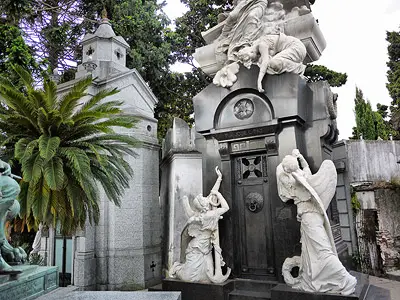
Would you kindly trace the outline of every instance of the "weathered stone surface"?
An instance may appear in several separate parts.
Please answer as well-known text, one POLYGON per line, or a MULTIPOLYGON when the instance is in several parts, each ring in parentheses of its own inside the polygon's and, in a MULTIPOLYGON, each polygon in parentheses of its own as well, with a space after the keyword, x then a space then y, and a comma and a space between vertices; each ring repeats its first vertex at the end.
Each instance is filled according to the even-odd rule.
POLYGON ((340 161, 344 167, 341 171, 341 180, 338 184, 337 195, 342 235, 357 253, 356 257, 361 266, 363 272, 367 272, 371 274, 377 274, 394 269, 396 262, 399 258, 399 245, 400 235, 396 226, 400 219, 398 192, 391 181, 395 183, 400 170, 400 166, 397 162, 397 154, 400 150, 400 143, 396 141, 377 141, 353 140, 351 141, 341 141, 334 146, 334 154, 337 166, 340 161), (354 193, 350 194, 350 185, 354 193))
POLYGON ((389 181, 399 176, 400 172, 400 165, 398 162, 398 153, 400 153, 400 142, 396 141, 369 141, 365 140, 357 141, 352 141, 350 140, 346 142, 348 157, 349 182, 362 182, 389 181))
POLYGON ((186 152, 195 151, 194 134, 194 130, 191 129, 185 121, 179 118, 174 118, 172 126, 167 132, 166 136, 163 142, 162 149, 162 158, 166 157, 170 152, 186 152))
POLYGON ((397 225, 400 220, 400 195, 397 189, 383 188, 378 188, 372 184, 369 191, 360 191, 355 193, 356 199, 360 203, 360 207, 356 212, 356 226, 358 241, 358 248, 361 268, 363 272, 367 272, 376 275, 380 275, 384 272, 396 269, 400 256, 400 246, 398 241, 400 240, 400 231, 397 225))
POLYGON ((391 271, 393 268, 398 270, 400 258, 400 191, 398 187, 397 189, 377 189, 375 192, 375 197, 378 208, 378 218, 379 230, 377 238, 377 242, 380 249, 383 267, 385 271, 391 271))

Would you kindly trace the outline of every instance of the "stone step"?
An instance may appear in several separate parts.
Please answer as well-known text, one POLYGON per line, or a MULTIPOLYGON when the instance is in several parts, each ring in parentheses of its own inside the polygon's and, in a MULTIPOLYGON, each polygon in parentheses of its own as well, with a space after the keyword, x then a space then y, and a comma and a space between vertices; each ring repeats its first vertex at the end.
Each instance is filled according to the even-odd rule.
POLYGON ((400 281, 400 270, 394 270, 396 271, 391 271, 386 273, 387 276, 389 280, 391 280, 400 281))
POLYGON ((357 272, 353 271, 350 271, 350 274, 356 277, 357 281, 357 284, 355 290, 355 294, 358 295, 359 299, 364 299, 370 285, 369 284, 369 275, 367 274, 357 272))
POLYGON ((383 288, 377 287, 373 285, 369 285, 369 288, 367 294, 364 299, 365 300, 390 300, 391 298, 391 294, 389 290, 383 288))
POLYGON ((246 290, 235 290, 229 293, 229 300, 270 300, 271 298, 271 293, 269 292, 252 291, 246 290))
POLYGON ((243 290, 257 292, 270 292, 271 288, 272 288, 278 284, 278 282, 272 281, 266 281, 247 279, 235 279, 235 290, 243 290))
POLYGON ((68 286, 66 287, 59 287, 48 293, 39 297, 35 300, 54 300, 71 299, 71 293, 79 290, 79 288, 75 286, 68 286))

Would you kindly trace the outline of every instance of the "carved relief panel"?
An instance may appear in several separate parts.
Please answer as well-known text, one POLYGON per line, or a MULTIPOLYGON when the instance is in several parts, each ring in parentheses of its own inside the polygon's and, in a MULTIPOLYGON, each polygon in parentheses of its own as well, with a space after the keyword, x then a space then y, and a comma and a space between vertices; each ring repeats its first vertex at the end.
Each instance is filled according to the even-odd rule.
POLYGON ((270 121, 274 118, 272 108, 268 100, 255 93, 245 92, 229 98, 221 102, 220 106, 214 120, 214 128, 218 130, 219 129, 239 127, 256 124, 264 124, 270 121))

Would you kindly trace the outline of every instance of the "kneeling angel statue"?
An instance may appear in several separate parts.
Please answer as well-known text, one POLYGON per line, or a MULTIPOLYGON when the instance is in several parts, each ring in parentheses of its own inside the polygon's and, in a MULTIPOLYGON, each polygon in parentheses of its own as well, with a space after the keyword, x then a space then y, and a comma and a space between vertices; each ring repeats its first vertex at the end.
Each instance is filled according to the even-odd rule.
POLYGON ((215 169, 218 177, 214 186, 211 191, 210 195, 206 197, 200 194, 193 201, 192 207, 187 196, 183 197, 183 204, 186 212, 189 218, 185 227, 181 235, 181 262, 175 262, 170 273, 171 277, 180 279, 184 281, 210 283, 221 283, 227 280, 230 274, 230 268, 227 268, 227 272, 223 276, 221 266, 225 266, 221 253, 221 249, 219 243, 219 234, 218 221, 222 219, 222 215, 230 209, 224 197, 218 192, 222 179, 222 175, 217 166, 215 169))

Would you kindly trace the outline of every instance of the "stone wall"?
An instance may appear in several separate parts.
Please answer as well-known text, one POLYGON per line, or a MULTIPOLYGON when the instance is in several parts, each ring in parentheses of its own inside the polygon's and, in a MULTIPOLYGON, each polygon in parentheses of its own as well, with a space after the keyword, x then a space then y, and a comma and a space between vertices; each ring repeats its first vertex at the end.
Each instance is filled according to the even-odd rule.
POLYGON ((349 181, 352 183, 363 182, 390 181, 395 178, 400 176, 400 164, 398 163, 400 159, 400 141, 370 141, 360 140, 351 141, 346 141, 348 157, 348 171, 349 181))
POLYGON ((399 267, 400 257, 400 191, 399 187, 400 169, 399 157, 400 153, 400 141, 373 141, 355 140, 353 141, 340 141, 334 147, 334 159, 338 172, 338 180, 336 197, 338 201, 338 207, 343 238, 352 249, 354 261, 358 263, 363 272, 378 275, 399 267))
POLYGON ((358 259, 362 271, 369 274, 378 275, 400 267, 400 188, 390 184, 381 185, 373 185, 358 187, 353 196, 360 205, 359 209, 355 209, 356 221, 355 225, 357 233, 358 245, 358 259))
POLYGON ((394 268, 400 268, 400 187, 393 188, 379 189, 375 190, 375 199, 377 206, 379 225, 379 229, 377 237, 378 246, 380 247, 381 255, 384 271, 388 271, 394 268))

